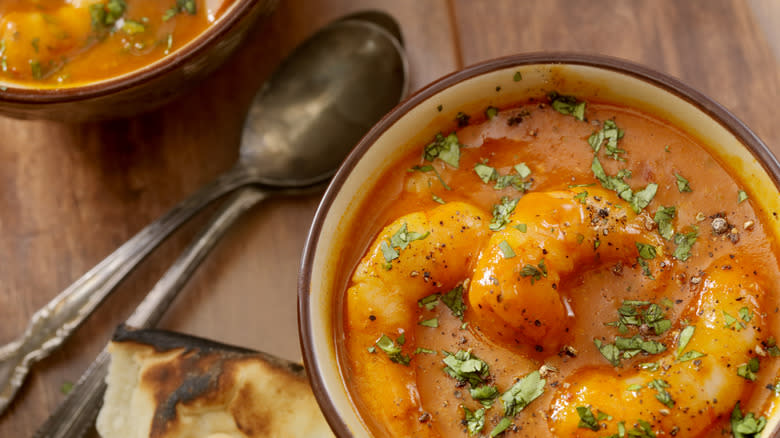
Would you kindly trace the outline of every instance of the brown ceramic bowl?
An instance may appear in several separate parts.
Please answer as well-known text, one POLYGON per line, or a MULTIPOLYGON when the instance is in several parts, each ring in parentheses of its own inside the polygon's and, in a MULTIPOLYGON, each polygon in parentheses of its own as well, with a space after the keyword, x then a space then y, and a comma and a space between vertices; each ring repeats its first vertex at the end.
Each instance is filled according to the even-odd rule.
MULTIPOLYGON (((528 54, 496 59, 473 66, 440 79, 403 102, 381 120, 360 142, 335 176, 316 213, 304 253, 299 281, 299 326, 305 364, 316 396, 333 430, 341 437, 370 435, 369 429, 351 402, 350 386, 341 368, 343 294, 350 274, 340 258, 353 230, 356 213, 380 175, 397 159, 422 144, 452 120, 458 111, 469 113, 482 110, 488 105, 502 107, 534 97, 540 97, 553 90, 586 100, 597 96, 599 100, 618 101, 655 115, 685 129, 709 146, 711 152, 725 159, 749 187, 757 211, 780 212, 780 164, 765 145, 741 122, 719 104, 675 79, 632 63, 608 57, 573 54, 528 54), (522 72, 522 81, 513 81, 515 71, 522 72)), ((763 434, 767 438, 779 429, 780 414, 775 410, 763 434)), ((780 239, 780 222, 767 217, 764 223, 780 239)))
POLYGON ((185 45, 170 55, 144 67, 121 76, 84 85, 59 89, 37 89, 10 86, 0 92, 0 114, 17 118, 80 121, 125 117, 151 110, 173 99, 196 81, 216 69, 234 52, 258 18, 272 13, 279 0, 235 0, 214 24, 185 45))

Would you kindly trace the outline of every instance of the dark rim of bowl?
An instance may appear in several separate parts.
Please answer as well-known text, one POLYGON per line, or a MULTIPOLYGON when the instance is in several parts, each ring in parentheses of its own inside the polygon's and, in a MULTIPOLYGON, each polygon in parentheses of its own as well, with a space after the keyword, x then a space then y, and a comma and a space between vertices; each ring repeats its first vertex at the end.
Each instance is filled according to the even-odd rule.
POLYGON ((626 60, 601 55, 568 53, 534 53, 508 56, 479 63, 450 74, 430 84, 403 101, 378 122, 360 141, 346 159, 334 177, 317 209, 304 247, 298 284, 299 331, 304 363, 314 394, 327 421, 338 437, 349 437, 353 436, 333 402, 326 388, 319 360, 313 353, 317 335, 311 326, 312 304, 310 300, 310 283, 315 251, 324 221, 338 193, 357 163, 364 154, 387 129, 412 109, 439 92, 468 79, 487 73, 516 66, 535 64, 560 64, 579 65, 600 68, 631 76, 657 86, 683 99, 700 109, 738 138, 758 160, 773 180, 776 186, 780 187, 780 164, 767 147, 747 126, 721 105, 691 87, 672 77, 626 60))
POLYGON ((88 83, 84 85, 62 88, 44 88, 40 89, 16 87, 9 83, 5 90, 0 91, 0 101, 11 103, 41 104, 70 102, 100 97, 147 82, 176 69, 191 59, 193 55, 214 44, 223 36, 227 34, 257 5, 263 2, 273 4, 277 0, 234 0, 233 2, 217 21, 180 48, 169 55, 152 63, 117 77, 88 83))

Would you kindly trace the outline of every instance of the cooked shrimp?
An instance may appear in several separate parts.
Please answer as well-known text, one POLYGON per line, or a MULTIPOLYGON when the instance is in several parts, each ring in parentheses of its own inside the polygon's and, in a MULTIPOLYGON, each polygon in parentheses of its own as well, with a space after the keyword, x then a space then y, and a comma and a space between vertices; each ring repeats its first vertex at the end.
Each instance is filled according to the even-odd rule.
POLYGON ((3 44, 0 54, 3 58, 2 71, 7 71, 20 78, 29 78, 40 79, 60 68, 66 58, 84 50, 92 31, 90 14, 85 1, 81 7, 65 4, 52 10, 44 12, 34 8, 0 15, 0 40, 3 44))
MULTIPOLYGON (((660 237, 645 228, 645 218, 634 214, 628 204, 618 199, 614 193, 598 188, 590 188, 577 190, 529 193, 519 200, 504 229, 492 234, 479 257, 469 292, 469 301, 482 331, 499 340, 511 342, 518 339, 543 347, 544 351, 558 351, 567 323, 567 312, 560 292, 570 278, 595 265, 620 261, 636 264, 638 255, 637 243, 651 245, 660 251, 663 247, 660 237)), ((647 265, 649 275, 658 275, 657 262, 647 265)))
POLYGON ((472 275, 470 266, 488 232, 486 212, 465 203, 452 202, 424 212, 413 213, 402 217, 383 229, 357 268, 347 293, 347 347, 349 363, 353 370, 352 376, 362 376, 352 383, 370 412, 376 413, 380 424, 385 425, 390 436, 439 436, 429 423, 422 423, 417 420, 423 412, 417 390, 416 371, 413 358, 408 366, 391 362, 391 356, 373 346, 383 334, 395 342, 400 335, 405 335, 405 342, 399 355, 409 357, 414 349, 414 330, 418 300, 430 294, 448 291, 472 275), (393 237, 403 226, 407 232, 405 243, 397 246, 390 243, 393 237), (391 247, 398 257, 388 261, 392 256, 386 254, 391 247))
POLYGON ((613 368, 593 369, 578 373, 567 379, 568 388, 560 390, 552 403, 549 424, 555 435, 562 437, 602 437, 617 433, 620 421, 626 430, 642 427, 639 421, 644 421, 658 437, 670 435, 696 437, 706 433, 709 426, 729 415, 738 400, 749 391, 750 381, 738 375, 739 368, 751 359, 751 350, 760 342, 759 335, 765 324, 765 316, 761 314, 761 300, 766 294, 755 275, 742 268, 748 261, 737 258, 717 261, 712 264, 697 300, 692 303, 684 316, 695 329, 689 343, 681 350, 672 347, 656 362, 660 365, 656 371, 630 371, 616 374, 613 368), (587 407, 595 414, 599 411, 609 415, 606 420, 598 421, 597 431, 581 427, 577 407, 587 407), (705 355, 683 361, 685 352, 697 352, 705 355))

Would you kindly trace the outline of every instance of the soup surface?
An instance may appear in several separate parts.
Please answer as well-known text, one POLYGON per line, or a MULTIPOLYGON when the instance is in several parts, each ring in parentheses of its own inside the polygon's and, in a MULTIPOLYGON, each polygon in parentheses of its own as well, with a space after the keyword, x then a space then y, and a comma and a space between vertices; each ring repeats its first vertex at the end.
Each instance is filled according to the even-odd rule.
POLYGON ((233 0, 3 0, 0 4, 0 82, 37 88, 74 86, 119 76, 154 62, 173 53, 211 25, 233 0))
POLYGON ((458 115, 457 125, 392 165, 369 194, 353 226, 355 240, 345 247, 342 262, 346 271, 341 356, 344 377, 360 415, 376 436, 664 437, 758 436, 776 402, 778 367, 778 246, 765 222, 778 212, 761 211, 751 200, 749 189, 689 134, 641 111, 606 102, 579 102, 575 97, 553 95, 512 108, 487 108, 484 114, 458 115))

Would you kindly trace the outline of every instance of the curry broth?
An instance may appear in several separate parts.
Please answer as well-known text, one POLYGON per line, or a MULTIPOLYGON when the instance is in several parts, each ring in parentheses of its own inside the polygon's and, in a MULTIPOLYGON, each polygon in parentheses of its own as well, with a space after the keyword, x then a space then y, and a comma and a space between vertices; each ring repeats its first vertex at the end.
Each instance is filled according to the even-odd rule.
MULTIPOLYGON (((599 184, 590 168, 594 153, 586 140, 606 120, 613 120, 626 134, 620 141, 625 163, 598 155, 608 175, 614 175, 622 168, 629 168, 633 175, 625 180, 637 191, 652 181, 658 184, 658 192, 646 209, 651 215, 661 206, 676 206, 675 229, 696 224, 700 233, 687 262, 675 262, 660 281, 647 278, 638 266, 625 265, 618 276, 613 265, 599 266, 577 274, 560 293, 575 316, 567 320, 566 344, 576 348, 576 357, 557 351, 539 351, 539 346, 522 343, 505 345, 486 336, 468 308, 463 321, 455 318, 447 307, 439 304, 432 310, 414 308, 420 321, 438 317, 438 328, 417 325, 412 333, 407 333, 404 351, 412 357, 409 366, 415 368, 422 409, 431 416, 424 419, 443 436, 467 436, 462 405, 474 411, 482 406, 470 397, 467 385, 462 385, 442 371, 442 351, 468 350, 489 364, 491 377, 502 393, 516 380, 545 364, 560 370, 548 376, 544 393, 516 416, 507 434, 517 436, 552 436, 548 419, 552 398, 578 370, 590 369, 617 374, 632 372, 638 363, 652 360, 654 356, 641 354, 623 362, 622 368, 612 368, 593 343, 594 337, 609 342, 618 332, 604 323, 617 320, 617 310, 625 299, 658 301, 667 298, 666 316, 674 325, 657 339, 672 347, 686 308, 696 296, 698 285, 691 282, 715 260, 743 253, 763 277, 770 294, 766 303, 776 303, 780 281, 777 243, 764 225, 771 212, 755 211, 750 201, 738 202, 738 191, 749 189, 684 131, 637 110, 607 103, 587 102, 586 123, 557 112, 546 102, 534 102, 502 111, 490 121, 476 114, 472 122, 456 131, 462 147, 458 170, 436 159, 431 163, 421 159, 423 144, 386 170, 356 215, 352 242, 343 248, 336 283, 346 290, 357 265, 381 229, 407 213, 431 209, 439 205, 435 197, 445 202, 463 201, 474 205, 489 213, 503 196, 518 197, 522 195, 511 186, 498 191, 481 180, 473 168, 484 159, 502 175, 509 174, 513 165, 524 162, 531 171, 529 192, 563 190, 575 185, 599 184), (714 234, 711 228, 712 216, 723 212, 738 234, 738 239, 714 234), (676 173, 690 181, 691 192, 680 193, 676 173), (433 164, 442 180, 432 172, 409 171, 415 166, 433 164), (435 350, 439 354, 411 354, 417 346, 435 350)), ((774 392, 764 387, 774 385, 780 364, 776 358, 762 358, 759 377, 741 397, 743 411, 764 415, 771 410, 774 392)), ((354 373, 349 363, 368 353, 364 349, 351 351, 338 341, 341 368, 361 417, 378 436, 386 434, 386 426, 378 423, 373 412, 367 412, 360 392, 367 378, 354 373)), ((489 433, 502 417, 499 400, 487 413, 483 434, 489 433)), ((776 305, 764 308, 771 334, 780 333, 776 305)), ((345 329, 349 315, 343 298, 343 323, 337 325, 337 340, 348 340, 351 334, 345 329)), ((708 429, 704 436, 719 435, 729 425, 727 414, 708 429)), ((665 253, 672 254, 675 245, 667 241, 665 253)), ((600 436, 583 428, 581 436, 600 436)), ((404 366, 388 362, 389 366, 404 366)))
POLYGON ((174 53, 214 23, 234 0, 24 0, 5 0, 0 5, 0 81, 32 87, 60 87, 80 85, 116 77, 139 69, 174 53))

